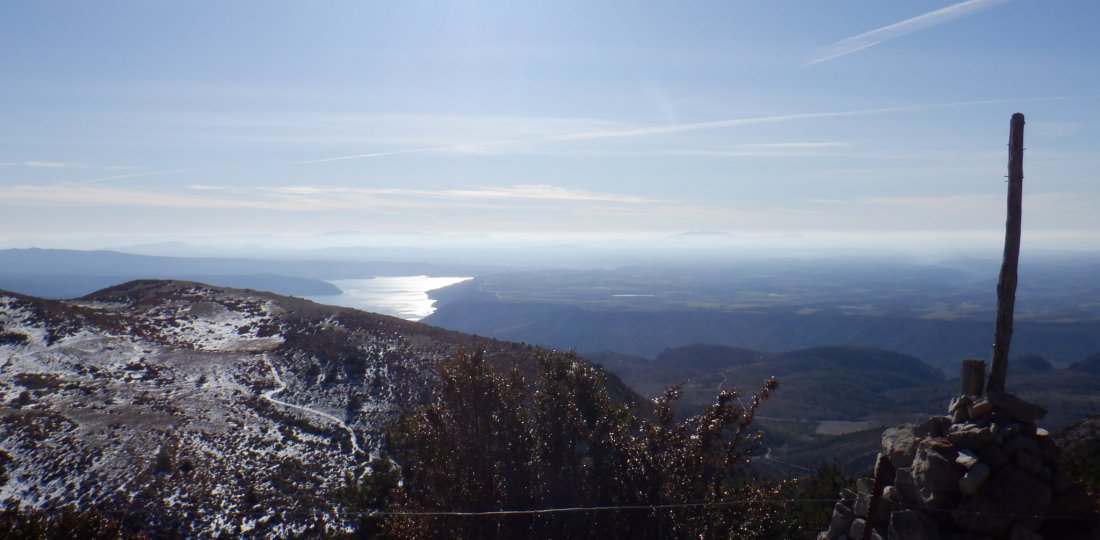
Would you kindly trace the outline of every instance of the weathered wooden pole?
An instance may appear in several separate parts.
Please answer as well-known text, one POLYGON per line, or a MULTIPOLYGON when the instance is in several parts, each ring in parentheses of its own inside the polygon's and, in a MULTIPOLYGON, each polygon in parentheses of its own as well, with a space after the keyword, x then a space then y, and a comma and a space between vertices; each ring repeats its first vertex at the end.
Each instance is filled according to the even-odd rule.
POLYGON ((960 377, 960 395, 979 396, 983 396, 986 382, 985 361, 981 359, 963 359, 960 377))
POLYGON ((1025 120, 1022 113, 1016 113, 1011 117, 1009 146, 1007 214, 1004 252, 997 290, 997 316, 990 371, 987 391, 1004 392, 1007 369, 1007 363, 1012 331, 1021 231, 1023 167, 1023 137, 1025 120))

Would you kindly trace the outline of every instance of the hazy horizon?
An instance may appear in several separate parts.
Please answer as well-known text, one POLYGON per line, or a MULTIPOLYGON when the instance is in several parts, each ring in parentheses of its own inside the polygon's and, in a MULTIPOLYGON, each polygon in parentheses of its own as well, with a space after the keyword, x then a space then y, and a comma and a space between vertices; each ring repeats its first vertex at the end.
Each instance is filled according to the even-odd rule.
POLYGON ((485 244, 497 247, 572 244, 650 247, 655 240, 694 230, 728 233, 722 245, 747 251, 844 250, 927 254, 1001 249, 1008 117, 1019 110, 1027 115, 1024 202, 1024 250, 1097 250, 1100 154, 1100 37, 1092 30, 1100 5, 1088 2, 1038 3, 1021 0, 976 0, 913 4, 864 1, 841 4, 786 2, 645 6, 624 2, 404 2, 399 5, 343 1, 297 4, 197 2, 5 5, 0 42, 8 51, 1 88, 0 247, 95 249, 184 241, 194 249, 282 251, 364 244, 435 249, 485 244))

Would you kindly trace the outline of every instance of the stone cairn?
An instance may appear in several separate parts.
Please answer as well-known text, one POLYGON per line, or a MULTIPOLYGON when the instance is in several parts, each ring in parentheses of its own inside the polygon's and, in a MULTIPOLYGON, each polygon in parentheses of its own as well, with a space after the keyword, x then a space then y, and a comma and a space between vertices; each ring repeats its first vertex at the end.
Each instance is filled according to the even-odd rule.
POLYGON ((963 364, 963 393, 951 402, 947 416, 934 416, 917 425, 906 424, 887 429, 882 436, 883 452, 878 455, 873 478, 860 478, 855 492, 845 489, 836 505, 828 530, 819 534, 817 540, 963 540, 1100 539, 1096 502, 1066 475, 1061 464, 1061 451, 1047 431, 1034 425, 1047 413, 1043 408, 1006 393, 990 390, 983 392, 984 360, 966 360, 963 364))

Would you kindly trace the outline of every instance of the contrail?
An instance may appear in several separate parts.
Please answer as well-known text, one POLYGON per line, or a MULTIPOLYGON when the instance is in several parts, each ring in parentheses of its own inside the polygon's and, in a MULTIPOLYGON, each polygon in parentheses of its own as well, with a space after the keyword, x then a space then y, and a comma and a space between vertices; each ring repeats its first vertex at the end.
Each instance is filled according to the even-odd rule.
POLYGON ((991 8, 1008 0, 968 0, 873 30, 836 42, 825 49, 823 53, 806 63, 803 67, 823 62, 860 51, 914 32, 935 26, 963 16, 991 8))

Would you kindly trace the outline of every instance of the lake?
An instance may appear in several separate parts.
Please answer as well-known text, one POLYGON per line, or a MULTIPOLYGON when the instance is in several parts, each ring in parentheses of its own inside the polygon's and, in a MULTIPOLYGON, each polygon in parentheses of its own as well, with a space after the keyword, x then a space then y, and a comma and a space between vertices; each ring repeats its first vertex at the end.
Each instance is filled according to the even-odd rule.
POLYGON ((428 316, 434 311, 434 301, 428 297, 427 291, 440 288, 471 279, 470 277, 432 277, 422 275, 418 276, 393 276, 358 279, 326 280, 339 288, 344 292, 338 295, 308 296, 307 299, 320 303, 354 308, 416 321, 428 316))

